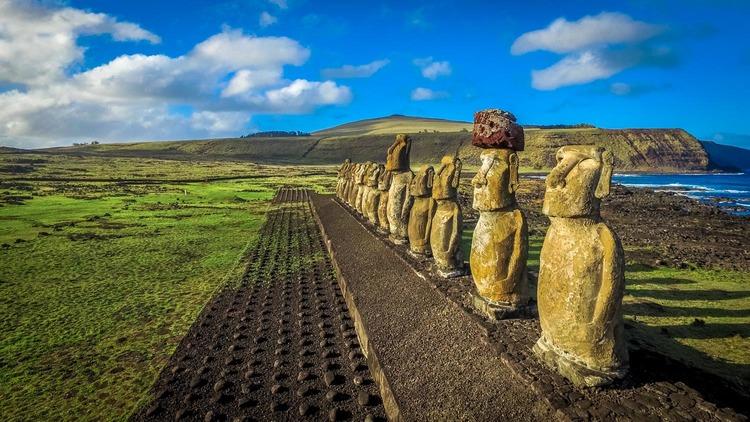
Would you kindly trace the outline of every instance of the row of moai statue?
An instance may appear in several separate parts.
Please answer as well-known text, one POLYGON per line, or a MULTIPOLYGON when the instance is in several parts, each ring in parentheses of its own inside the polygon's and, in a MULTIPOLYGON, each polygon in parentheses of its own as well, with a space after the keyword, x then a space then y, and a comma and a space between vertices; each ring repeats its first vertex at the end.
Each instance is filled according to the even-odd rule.
MULTIPOLYGON (((594 386, 608 384, 624 376, 628 367, 628 354, 624 340, 621 307, 624 288, 624 254, 619 238, 600 217, 600 201, 609 194, 613 164, 613 156, 601 147, 586 145, 567 145, 557 150, 557 164, 547 177, 543 213, 549 217, 550 224, 541 250, 536 302, 542 333, 533 350, 541 360, 577 385, 594 386)), ((491 108, 475 114, 472 145, 481 148, 481 165, 473 179, 473 208, 480 213, 473 235, 469 262, 475 290, 471 297, 474 308, 493 320, 530 316, 532 311, 527 268, 528 248, 528 231, 526 219, 516 200, 519 183, 519 152, 524 150, 524 131, 511 113, 491 108)), ((448 278, 462 275, 464 266, 461 252, 462 214, 458 201, 461 161, 457 156, 445 156, 436 172, 431 166, 423 166, 415 175, 410 167, 411 138, 400 133, 388 151, 385 164, 345 162, 340 169, 336 194, 341 200, 360 213, 396 244, 409 244, 410 253, 433 256, 439 275, 448 278)))
POLYGON ((410 167, 411 137, 400 133, 388 151, 385 165, 373 162, 352 163, 347 159, 340 169, 336 192, 339 198, 364 217, 380 232, 387 235, 396 244, 409 244, 409 251, 416 255, 433 257, 438 274, 447 278, 463 275, 463 261, 460 249, 461 234, 463 229, 461 208, 458 202, 458 187, 461 171, 461 160, 456 156, 444 156, 437 171, 431 166, 424 166, 415 174, 410 167))

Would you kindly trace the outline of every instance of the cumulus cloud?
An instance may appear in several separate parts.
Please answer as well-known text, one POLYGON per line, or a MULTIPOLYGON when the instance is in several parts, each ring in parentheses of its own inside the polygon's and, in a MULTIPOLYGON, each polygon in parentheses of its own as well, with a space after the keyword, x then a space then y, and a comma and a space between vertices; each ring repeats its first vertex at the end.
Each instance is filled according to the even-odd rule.
POLYGON ((558 18, 546 28, 526 33, 515 40, 511 47, 511 54, 518 55, 536 51, 546 51, 565 55, 558 62, 544 69, 532 71, 532 87, 541 90, 553 90, 561 87, 588 83, 597 80, 608 78, 624 70, 638 65, 671 66, 676 60, 674 53, 667 47, 655 47, 647 43, 666 29, 662 26, 637 21, 622 13, 604 12, 594 16, 586 16, 576 21, 569 21, 564 18, 558 18))
POLYGON ((451 64, 447 61, 434 61, 433 57, 428 57, 424 58, 417 58, 412 62, 421 69, 422 76, 429 79, 434 80, 441 76, 449 76, 452 72, 451 64))
POLYGON ((135 24, 127 22, 120 22, 105 14, 87 12, 72 8, 48 9, 32 1, 16 0, 2 0, 0 4, 0 81, 24 84, 43 85, 63 78, 65 70, 71 65, 81 61, 85 50, 76 43, 78 37, 84 35, 110 35, 115 41, 147 41, 151 43, 160 43, 159 37, 135 24))
POLYGON ((331 68, 323 69, 322 74, 324 78, 331 79, 356 78, 365 78, 371 76, 391 62, 385 58, 381 60, 377 60, 363 65, 347 65, 337 68, 331 68))
POLYGON ((419 87, 414 89, 411 93, 411 99, 414 101, 423 101, 439 99, 448 97, 450 95, 444 91, 435 91, 431 89, 422 87, 419 87))
POLYGON ((265 11, 264 11, 260 14, 259 19, 259 25, 262 27, 267 27, 276 23, 278 20, 276 17, 265 11))
MULTIPOLYGON (((287 80, 282 73, 285 65, 304 65, 311 52, 296 41, 286 37, 261 37, 246 35, 238 30, 226 29, 194 46, 188 53, 179 56, 131 54, 118 57, 109 62, 81 72, 66 75, 66 71, 80 56, 72 55, 52 57, 49 63, 37 58, 28 59, 19 64, 3 56, 4 51, 0 48, 0 84, 9 82, 12 89, 0 93, 0 144, 30 147, 63 143, 78 139, 162 139, 235 134, 247 125, 252 114, 265 113, 291 114, 308 112, 319 106, 349 103, 352 96, 350 89, 330 81, 287 80), (34 73, 39 63, 44 64, 44 72, 34 73)), ((39 38, 70 37, 71 31, 68 21, 56 34, 53 27, 26 28, 28 36, 14 39, 14 46, 20 50, 36 47, 39 38)), ((13 12, 14 20, 30 15, 33 22, 43 13, 36 8, 34 14, 25 15, 17 10, 2 3, 4 10, 13 12)), ((7 28, 6 15, 0 13, 0 28, 7 28)), ((64 9, 52 9, 45 12, 48 17, 64 9)), ((79 50, 73 38, 70 51, 79 50)), ((131 32, 132 37, 143 38, 131 32)))
POLYGON ((511 47, 511 53, 516 55, 538 50, 542 50, 557 53, 566 53, 578 51, 600 45, 635 43, 648 39, 661 32, 664 27, 633 20, 630 16, 620 13, 604 12, 594 16, 587 16, 572 22, 560 17, 554 21, 546 28, 525 33, 515 40, 511 47))

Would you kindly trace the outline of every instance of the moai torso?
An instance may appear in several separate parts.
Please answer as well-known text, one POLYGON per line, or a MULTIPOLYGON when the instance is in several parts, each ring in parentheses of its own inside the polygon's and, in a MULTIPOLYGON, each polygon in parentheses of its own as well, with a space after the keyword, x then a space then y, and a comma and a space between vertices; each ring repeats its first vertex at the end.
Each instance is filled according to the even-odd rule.
POLYGON ((361 163, 354 163, 350 168, 348 180, 348 185, 346 195, 346 202, 350 207, 354 207, 356 196, 356 189, 357 185, 356 182, 357 174, 359 170, 362 165, 361 163))
POLYGON ((600 219, 599 208, 601 198, 608 195, 612 169, 612 156, 601 148, 594 146, 564 146, 557 153, 558 164, 547 177, 543 212, 550 217, 551 222, 541 251, 538 290, 538 306, 542 335, 534 350, 542 359, 576 384, 591 386, 606 384, 625 375, 627 368, 628 356, 623 334, 621 307, 624 288, 624 257, 621 244, 615 233, 600 219))
POLYGON ((408 223, 408 236, 411 252, 419 254, 429 254, 429 238, 432 213, 434 201, 432 198, 432 187, 434 175, 434 169, 430 166, 424 166, 415 176, 410 184, 409 193, 412 196, 413 200, 408 223))
POLYGON ((441 161, 441 165, 436 172, 433 180, 432 197, 436 202, 430 230, 430 247, 439 273, 443 276, 455 276, 460 274, 463 263, 460 247, 463 225, 461 208, 457 201, 458 189, 461 172, 461 160, 452 156, 445 156, 441 161))
POLYGON ((378 227, 381 232, 389 232, 389 226, 387 214, 388 194, 391 181, 391 173, 383 168, 383 170, 378 180, 378 184, 377 188, 380 193, 379 198, 378 211, 378 227))
POLYGON ((515 194, 518 184, 518 158, 516 153, 509 149, 487 149, 480 154, 482 166, 472 181, 474 187, 473 208, 481 213, 473 234, 470 264, 475 286, 480 296, 491 303, 513 307, 526 305, 529 299, 526 263, 528 252, 528 231, 524 215, 517 207, 515 194))
POLYGON ((378 209, 381 193, 378 189, 378 180, 380 179, 380 175, 384 172, 384 165, 380 164, 373 164, 367 176, 366 184, 367 188, 367 195, 364 208, 366 216, 370 222, 377 227, 379 222, 378 217, 378 209))
POLYGON ((366 180, 367 174, 370 169, 372 162, 367 162, 362 165, 357 173, 356 180, 356 188, 355 203, 354 207, 361 215, 363 212, 364 206, 364 200, 366 196, 366 180))
POLYGON ((409 168, 409 157, 411 145, 411 140, 407 135, 398 134, 394 143, 388 150, 386 165, 386 170, 390 171, 391 175, 391 183, 389 188, 386 213, 389 225, 390 237, 395 243, 402 244, 407 242, 407 228, 410 210, 412 203, 409 193, 409 186, 414 175, 409 168))
POLYGON ((350 164, 350 160, 346 159, 338 171, 337 177, 336 194, 338 198, 343 198, 343 189, 345 184, 347 172, 350 164))

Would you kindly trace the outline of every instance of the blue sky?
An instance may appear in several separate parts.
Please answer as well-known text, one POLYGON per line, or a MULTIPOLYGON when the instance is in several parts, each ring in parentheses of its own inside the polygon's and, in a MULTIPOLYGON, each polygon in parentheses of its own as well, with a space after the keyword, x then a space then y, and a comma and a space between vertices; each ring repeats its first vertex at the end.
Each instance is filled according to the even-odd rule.
POLYGON ((700 138, 749 147, 750 63, 750 2, 729 0, 514 2, 451 1, 409 2, 280 0, 214 1, 44 1, 8 0, 0 14, 0 122, 0 144, 23 146, 64 144, 74 140, 127 140, 233 136, 256 130, 297 130, 310 131, 354 120, 396 114, 471 120, 474 111, 492 106, 510 110, 525 124, 591 123, 604 128, 681 127, 700 138))

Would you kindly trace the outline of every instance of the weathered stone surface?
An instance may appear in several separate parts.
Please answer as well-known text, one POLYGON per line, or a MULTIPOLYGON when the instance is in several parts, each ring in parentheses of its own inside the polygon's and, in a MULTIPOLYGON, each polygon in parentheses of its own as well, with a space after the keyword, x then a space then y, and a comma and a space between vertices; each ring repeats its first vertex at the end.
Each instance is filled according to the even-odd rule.
POLYGON ((387 212, 387 208, 390 185, 391 185, 391 172, 385 170, 385 166, 383 169, 378 180, 377 188, 380 192, 378 210, 377 209, 378 217, 378 228, 381 232, 388 233, 389 231, 389 226, 387 212))
POLYGON ((473 207, 481 213, 473 234, 470 262, 473 278, 478 294, 492 305, 516 308, 525 306, 529 300, 526 262, 528 254, 528 231, 525 217, 516 204, 515 193, 518 186, 518 156, 510 149, 488 149, 481 153, 482 166, 472 181, 474 188, 473 207))
POLYGON ((361 163, 355 163, 350 166, 348 176, 347 185, 345 191, 345 202, 351 207, 353 207, 355 202, 357 186, 356 182, 357 174, 359 170, 362 165, 361 163))
POLYGON ((412 204, 412 199, 409 193, 409 187, 414 175, 410 170, 400 172, 391 172, 391 183, 388 194, 387 205, 387 217, 389 225, 390 238, 394 243, 403 244, 407 242, 407 228, 409 216, 412 204))
POLYGON ((434 170, 432 166, 423 166, 413 179, 408 189, 413 201, 408 222, 408 236, 411 252, 418 254, 429 254, 429 236, 434 204, 432 197, 432 187, 434 175, 434 170))
POLYGON ((343 193, 346 182, 349 169, 351 165, 351 161, 347 158, 339 169, 338 172, 337 179, 336 194, 338 198, 343 199, 343 193))
POLYGON ((410 170, 410 152, 412 141, 408 135, 404 134, 398 134, 393 144, 388 148, 385 169, 389 171, 396 171, 401 172, 410 170))
POLYGON ((356 180, 357 190, 356 192, 354 208, 361 214, 364 214, 364 205, 366 197, 367 188, 366 183, 368 174, 374 163, 368 162, 361 165, 357 173, 356 180))
POLYGON ((444 277, 458 276, 463 274, 463 258, 460 246, 463 227, 463 215, 457 200, 457 190, 460 179, 462 165, 460 158, 453 156, 446 156, 441 160, 441 164, 436 172, 433 180, 432 197, 436 202, 430 230, 430 247, 439 274, 444 277))
POLYGON ((624 340, 621 307, 624 288, 624 258, 621 244, 617 236, 601 219, 599 212, 600 199, 609 194, 612 170, 612 155, 602 148, 593 146, 565 146, 557 152, 558 163, 548 176, 543 211, 552 220, 541 251, 538 290, 538 305, 542 335, 533 349, 541 359, 577 385, 593 386, 607 384, 625 375, 628 363, 628 354, 624 340))
POLYGON ((381 177, 381 174, 385 172, 384 164, 373 164, 370 168, 366 181, 367 191, 364 208, 365 213, 364 213, 370 222, 377 227, 379 224, 379 220, 378 211, 380 200, 382 193, 378 188, 378 182, 381 177))
POLYGON ((497 109, 489 109, 475 113, 473 130, 472 145, 482 148, 508 148, 517 151, 523 151, 524 147, 524 132, 522 126, 516 123, 516 119, 514 115, 509 112, 497 109))

